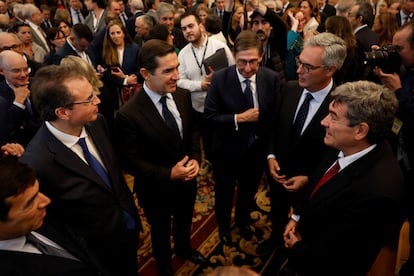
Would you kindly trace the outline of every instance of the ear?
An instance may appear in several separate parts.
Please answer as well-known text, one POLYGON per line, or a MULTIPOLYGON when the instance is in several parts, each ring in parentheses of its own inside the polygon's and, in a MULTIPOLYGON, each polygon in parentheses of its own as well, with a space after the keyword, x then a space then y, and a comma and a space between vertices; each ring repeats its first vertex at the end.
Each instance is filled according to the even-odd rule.
POLYGON ((355 138, 357 140, 363 140, 367 138, 369 131, 369 125, 367 123, 363 122, 356 127, 355 138))
POLYGON ((2 69, 0 69, 0 74, 3 75, 4 75, 4 70, 2 69))
POLYGON ((55 115, 61 120, 65 120, 69 119, 70 110, 66 108, 63 107, 59 107, 55 109, 55 115))
POLYGON ((141 76, 145 79, 143 80, 148 80, 149 78, 150 73, 147 69, 143 68, 141 68, 140 70, 141 76))
POLYGON ((337 66, 335 65, 333 65, 326 69, 329 74, 330 78, 331 77, 335 74, 337 70, 337 66))

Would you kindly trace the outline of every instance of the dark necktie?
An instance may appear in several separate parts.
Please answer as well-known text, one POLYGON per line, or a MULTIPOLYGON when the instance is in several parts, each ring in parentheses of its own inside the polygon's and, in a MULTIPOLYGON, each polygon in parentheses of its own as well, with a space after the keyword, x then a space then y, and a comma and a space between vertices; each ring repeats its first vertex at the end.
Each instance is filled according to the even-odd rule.
POLYGON ((307 93, 306 97, 300 108, 298 112, 295 120, 293 126, 293 133, 294 137, 298 137, 301 135, 303 127, 307 117, 309 110, 309 104, 313 97, 310 93, 307 93))
POLYGON ((168 108, 166 103, 167 97, 165 95, 161 97, 160 102, 162 105, 162 113, 166 124, 170 129, 174 135, 176 139, 176 142, 180 143, 181 139, 181 137, 177 123, 173 115, 169 109, 168 108))
MULTIPOLYGON (((94 169, 96 173, 100 176, 108 187, 112 190, 112 186, 109 178, 106 172, 103 167, 99 162, 90 152, 86 144, 85 138, 79 138, 78 143, 81 147, 84 154, 84 156, 88 163, 90 167, 94 169)), ((134 220, 130 214, 124 210, 122 210, 125 223, 126 223, 128 229, 135 229, 135 224, 134 220)))
POLYGON ((124 17, 121 13, 119 16, 119 18, 124 26, 126 26, 126 22, 124 17))
POLYGON ((25 104, 26 109, 31 116, 33 116, 33 111, 30 100, 29 99, 28 97, 24 102, 24 106, 25 104))
POLYGON ((64 249, 57 248, 46 243, 40 240, 31 233, 26 234, 26 243, 30 244, 36 248, 42 253, 48 255, 56 256, 74 260, 79 261, 78 259, 64 249))
POLYGON ((80 13, 80 11, 78 10, 76 10, 77 17, 78 21, 78 23, 83 23, 80 13))
POLYGON ((101 164, 99 162, 90 152, 86 144, 85 138, 79 138, 78 143, 81 147, 85 158, 89 165, 101 178, 110 189, 112 189, 111 183, 109 178, 105 170, 101 164))
POLYGON ((313 190, 310 196, 311 199, 317 191, 329 180, 338 173, 340 169, 339 163, 337 160, 334 165, 326 172, 325 173, 319 181, 313 190))
POLYGON ((246 85, 244 92, 243 91, 246 101, 248 109, 249 108, 253 108, 254 106, 253 97, 251 88, 250 83, 251 81, 249 79, 245 79, 244 82, 246 85))

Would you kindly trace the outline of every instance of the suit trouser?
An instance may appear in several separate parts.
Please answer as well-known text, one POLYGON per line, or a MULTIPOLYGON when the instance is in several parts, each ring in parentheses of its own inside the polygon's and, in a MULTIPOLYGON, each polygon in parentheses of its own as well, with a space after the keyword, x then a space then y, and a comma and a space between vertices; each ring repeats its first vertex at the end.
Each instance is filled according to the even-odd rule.
POLYGON ((235 222, 237 226, 242 227, 248 226, 251 222, 250 214, 254 209, 255 203, 254 198, 264 172, 264 158, 257 146, 253 145, 242 157, 237 160, 225 159, 213 159, 213 166, 215 185, 215 213, 217 222, 220 230, 223 231, 229 230, 231 225, 231 215, 234 199, 235 188, 237 183, 235 222))
POLYGON ((140 204, 143 208, 151 228, 151 236, 153 255, 158 265, 169 265, 171 261, 171 257, 172 253, 170 240, 171 230, 172 230, 176 252, 177 251, 183 252, 192 248, 190 243, 192 219, 195 199, 197 191, 197 184, 195 180, 184 182, 178 181, 172 182, 168 182, 162 185, 158 185, 150 191, 143 191, 138 188, 137 192, 140 204))

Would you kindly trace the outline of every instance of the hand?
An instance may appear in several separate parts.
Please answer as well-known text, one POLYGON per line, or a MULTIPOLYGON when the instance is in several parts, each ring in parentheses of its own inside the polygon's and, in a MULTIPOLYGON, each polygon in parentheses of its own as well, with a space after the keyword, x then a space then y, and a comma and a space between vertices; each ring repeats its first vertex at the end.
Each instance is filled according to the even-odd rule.
POLYGON ((188 181, 193 179, 198 175, 199 171, 199 164, 197 160, 193 159, 190 159, 185 166, 187 168, 193 168, 192 171, 190 171, 186 178, 185 177, 184 181, 188 181))
POLYGON ((273 179, 279 183, 284 184, 286 181, 286 175, 281 175, 279 174, 281 169, 276 159, 270 158, 268 160, 268 165, 270 173, 273 179))
POLYGON ((295 242, 296 242, 299 240, 298 235, 295 235, 298 223, 294 220, 292 219, 291 218, 285 228, 285 230, 283 234, 284 242, 285 240, 285 245, 287 248, 291 248, 295 242))
POLYGON ((134 74, 130 75, 128 75, 127 78, 127 84, 129 85, 133 85, 137 84, 137 76, 134 74))
POLYGON ((13 91, 15 95, 15 100, 17 103, 24 104, 24 103, 28 97, 29 99, 30 94, 30 90, 29 90, 28 86, 19 86, 21 87, 17 87, 13 88, 13 91))
POLYGON ((257 108, 250 108, 244 112, 237 115, 237 121, 238 123, 247 122, 254 122, 258 121, 259 115, 259 109, 257 108))
POLYGON ((394 92, 398 89, 402 87, 401 81, 400 78, 397 73, 389 74, 383 72, 382 69, 376 66, 373 70, 373 71, 381 80, 382 84, 392 91, 394 91, 394 92))
POLYGON ((207 67, 209 68, 210 72, 209 74, 205 76, 201 82, 201 86, 202 90, 208 90, 208 88, 209 88, 211 84, 211 80, 214 73, 215 72, 211 66, 207 67))
POLYGON ((176 163, 176 165, 171 169, 171 173, 170 178, 172 180, 183 180, 183 181, 188 177, 195 173, 196 170, 198 174, 198 164, 197 162, 188 162, 191 164, 187 164, 188 160, 189 161, 189 157, 185 156, 183 159, 176 163))
POLYGON ((306 176, 295 176, 291 178, 290 178, 286 181, 283 183, 282 183, 285 188, 288 192, 297 192, 303 188, 309 181, 308 177, 306 176))
POLYGON ((290 17, 291 25, 291 30, 295 32, 297 32, 297 29, 299 25, 299 20, 293 16, 292 10, 291 12, 289 9, 288 13, 289 19, 290 17))
POLYGON ((4 145, 1 147, 1 152, 4 157, 11 155, 14 156, 19 157, 23 154, 24 150, 23 146, 19 145, 21 144, 13 143, 9 143, 4 145))

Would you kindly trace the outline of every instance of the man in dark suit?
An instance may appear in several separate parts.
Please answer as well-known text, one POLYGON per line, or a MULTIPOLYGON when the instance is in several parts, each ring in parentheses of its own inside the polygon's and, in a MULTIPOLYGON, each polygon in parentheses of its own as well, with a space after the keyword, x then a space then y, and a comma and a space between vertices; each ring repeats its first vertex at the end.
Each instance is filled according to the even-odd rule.
POLYGON ((0 74, 4 76, 5 80, 0 83, 0 145, 10 142, 16 142, 25 146, 36 133, 41 124, 41 121, 33 105, 30 97, 29 80, 29 75, 30 69, 22 55, 10 50, 0 52, 0 74))
POLYGON ((143 89, 122 106, 116 117, 117 143, 124 169, 135 177, 134 188, 137 193, 139 203, 143 208, 151 227, 151 236, 153 255, 158 265, 158 275, 173 275, 171 264, 172 251, 170 242, 171 228, 173 233, 174 243, 174 250, 177 255, 199 264, 205 262, 204 257, 196 250, 191 248, 190 235, 194 205, 197 189, 196 176, 198 175, 200 158, 199 136, 195 123, 195 112, 191 104, 191 98, 188 91, 177 88, 178 72, 178 59, 173 46, 161 40, 150 40, 145 43, 140 52, 139 63, 141 67, 140 72, 144 79, 143 89))
POLYGON ((43 17, 41 12, 39 8, 38 8, 33 4, 25 4, 23 7, 22 13, 26 23, 29 24, 32 37, 32 41, 39 45, 41 47, 48 53, 50 52, 50 48, 49 48, 47 40, 46 35, 42 29, 41 26, 42 20, 43 22, 43 17))
POLYGON ((40 190, 51 197, 50 215, 61 223, 66 224, 84 236, 90 249, 100 257, 114 275, 137 275, 138 268, 137 261, 138 233, 141 227, 136 206, 132 196, 119 167, 110 140, 107 126, 102 116, 98 114, 97 105, 101 102, 95 94, 96 90, 75 66, 65 65, 50 65, 39 70, 32 84, 33 99, 45 123, 28 145, 20 161, 30 164, 35 170, 38 176, 42 180, 40 190))
POLYGON ((413 19, 414 5, 414 1, 412 0, 405 0, 401 2, 401 8, 398 13, 396 13, 397 20, 398 26, 402 26, 413 19))
POLYGON ((93 40, 93 36, 92 32, 87 25, 83 24, 77 24, 72 27, 71 34, 66 40, 66 42, 63 46, 53 57, 53 63, 58 65, 63 57, 70 55, 78 56, 87 61, 94 69, 98 65, 98 61, 93 47, 91 44, 93 40))
POLYGON ((70 6, 68 10, 70 14, 72 21, 72 25, 75 25, 79 23, 84 24, 85 24, 85 19, 88 14, 88 10, 83 8, 82 9, 82 4, 80 0, 70 0, 69 2, 68 0, 69 6, 70 6))
POLYGON ((336 10, 335 7, 329 4, 327 0, 318 0, 318 4, 320 12, 320 23, 318 27, 318 32, 320 32, 320 33, 325 31, 325 22, 328 17, 337 15, 336 14, 336 10))
POLYGON ((270 238, 259 245, 257 249, 258 253, 265 253, 282 244, 282 237, 291 207, 299 196, 297 192, 308 182, 308 177, 319 164, 324 153, 329 148, 323 144, 324 129, 319 122, 327 115, 330 99, 329 95, 334 86, 332 75, 341 67, 346 56, 346 45, 343 40, 330 33, 323 33, 308 39, 298 59, 298 81, 290 81, 283 90, 281 102, 276 111, 272 122, 269 126, 270 130, 267 147, 269 174, 269 182, 271 205, 270 217, 272 224, 272 234, 270 238), (301 110, 310 95, 307 114, 303 114, 301 110), (301 114, 304 118, 302 127, 298 126, 301 114))
POLYGON ((0 254, 1 275, 83 275, 87 276, 98 275, 110 275, 96 258, 88 252, 81 238, 65 227, 44 219, 46 212, 46 208, 51 202, 49 198, 39 191, 39 183, 34 170, 25 164, 19 163, 15 157, 7 157, 0 160, 0 207, 0 254), (29 235, 41 240, 41 244, 54 250, 45 251, 35 243, 31 242, 31 238, 25 238, 29 235))
POLYGON ((303 202, 296 208, 286 228, 284 235, 286 247, 291 249, 287 267, 300 275, 365 275, 370 269, 382 247, 389 246, 396 248, 398 244, 399 234, 404 218, 403 212, 404 182, 400 168, 385 138, 392 126, 397 109, 397 100, 393 92, 377 84, 365 81, 342 84, 331 93, 332 101, 329 106, 329 114, 320 122, 326 129, 324 143, 337 150, 327 155, 310 179, 309 188, 303 202))
POLYGON ((126 27, 129 34, 133 40, 136 34, 135 27, 136 19, 140 16, 144 15, 144 6, 142 0, 131 0, 129 5, 132 13, 132 16, 129 17, 126 22, 126 27))
POLYGON ((396 116, 395 125, 392 130, 392 134, 389 140, 394 147, 394 151, 396 155, 404 175, 406 186, 408 202, 407 211, 407 218, 410 225, 409 239, 410 245, 409 259, 404 263, 399 272, 399 276, 408 276, 414 274, 414 201, 412 200, 414 197, 414 100, 413 96, 414 86, 414 43, 412 39, 414 35, 414 21, 410 21, 394 34, 392 45, 402 50, 398 52, 401 58, 401 62, 406 69, 406 74, 400 76, 394 73, 392 74, 385 73, 378 67, 374 70, 385 86, 395 92, 397 98, 399 102, 398 110, 396 116))
POLYGON ((235 186, 237 181, 237 194, 235 223, 244 239, 251 239, 253 232, 250 227, 251 221, 250 214, 255 205, 254 198, 265 168, 264 149, 264 140, 266 136, 272 113, 275 107, 279 92, 280 83, 277 73, 267 68, 259 66, 263 52, 263 47, 260 39, 251 31, 242 31, 236 39, 234 49, 236 65, 227 68, 214 73, 209 90, 206 97, 204 115, 208 123, 210 123, 214 132, 212 155, 216 195, 215 208, 216 219, 219 227, 220 240, 227 245, 233 241, 230 234, 231 224, 231 215, 235 186))
POLYGON ((43 19, 43 20, 41 24, 41 28, 42 28, 44 32, 49 29, 56 26, 53 18, 51 16, 51 10, 49 6, 44 4, 43 4, 39 6, 42 13, 43 19))

